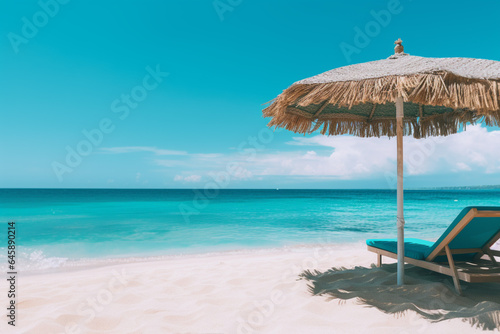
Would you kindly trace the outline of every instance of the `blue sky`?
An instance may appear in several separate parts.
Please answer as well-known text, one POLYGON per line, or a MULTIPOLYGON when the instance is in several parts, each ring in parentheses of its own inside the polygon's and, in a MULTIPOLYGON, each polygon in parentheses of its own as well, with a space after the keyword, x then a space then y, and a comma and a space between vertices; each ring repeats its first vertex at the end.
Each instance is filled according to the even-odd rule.
MULTIPOLYGON (((271 1, 222 0, 218 1, 84 1, 4 1, 0 6, 1 61, 0 66, 0 127, 1 187, 62 187, 191 188, 204 187, 215 179, 222 187, 233 188, 392 188, 391 174, 395 169, 395 140, 342 137, 327 138, 316 135, 301 136, 283 130, 269 132, 261 113, 263 105, 295 81, 344 65, 385 58, 393 53, 393 40, 402 37, 406 52, 414 55, 440 57, 455 56, 500 60, 497 17, 500 10, 499 1, 456 2, 446 1, 271 1), (356 46, 356 33, 374 22, 381 11, 393 10, 391 14, 355 53, 346 53, 345 45, 356 46), (84 152, 77 159, 71 152, 84 152)), ((414 155, 406 163, 406 187, 500 184, 500 161, 494 151, 500 137, 497 129, 475 128, 443 140, 418 143, 408 137, 406 152, 413 148, 414 155)))

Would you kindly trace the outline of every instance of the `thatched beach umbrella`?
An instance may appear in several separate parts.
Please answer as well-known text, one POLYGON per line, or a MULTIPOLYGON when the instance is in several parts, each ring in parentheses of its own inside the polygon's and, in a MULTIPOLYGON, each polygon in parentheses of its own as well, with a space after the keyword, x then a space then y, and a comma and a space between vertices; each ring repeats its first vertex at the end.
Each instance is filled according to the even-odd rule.
POLYGON ((483 121, 486 125, 500 125, 500 61, 464 58, 427 58, 407 55, 404 51, 400 38, 396 43, 395 54, 386 59, 342 67, 296 82, 286 89, 263 110, 264 116, 272 118, 267 126, 282 127, 297 133, 310 133, 320 129, 321 134, 334 135, 348 134, 363 137, 397 136, 397 188, 398 286, 404 283, 404 226, 403 201, 403 135, 412 135, 416 138, 424 138, 428 136, 443 136, 456 133, 461 127, 483 121))

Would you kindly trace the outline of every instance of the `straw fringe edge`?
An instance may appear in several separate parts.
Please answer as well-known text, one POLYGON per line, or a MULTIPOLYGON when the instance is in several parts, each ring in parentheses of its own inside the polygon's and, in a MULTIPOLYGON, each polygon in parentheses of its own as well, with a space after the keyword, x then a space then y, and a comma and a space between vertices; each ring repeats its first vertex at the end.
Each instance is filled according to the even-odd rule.
POLYGON ((461 126, 483 122, 487 125, 499 126, 500 122, 500 107, 499 82, 492 80, 472 79, 460 77, 448 72, 427 74, 418 74, 410 76, 395 76, 355 81, 348 81, 319 84, 299 84, 293 85, 284 91, 263 110, 263 117, 273 117, 267 126, 282 127, 297 133, 308 133, 321 129, 321 133, 331 135, 349 134, 364 137, 396 136, 396 120, 372 118, 348 117, 344 114, 328 114, 328 120, 321 113, 315 117, 311 115, 300 115, 288 112, 287 108, 293 105, 304 107, 309 105, 326 103, 350 109, 359 104, 367 103, 382 104, 396 101, 397 96, 403 96, 404 101, 420 104, 446 107, 454 109, 454 111, 420 119, 404 119, 404 134, 420 138, 430 136, 449 135, 457 132, 461 126))

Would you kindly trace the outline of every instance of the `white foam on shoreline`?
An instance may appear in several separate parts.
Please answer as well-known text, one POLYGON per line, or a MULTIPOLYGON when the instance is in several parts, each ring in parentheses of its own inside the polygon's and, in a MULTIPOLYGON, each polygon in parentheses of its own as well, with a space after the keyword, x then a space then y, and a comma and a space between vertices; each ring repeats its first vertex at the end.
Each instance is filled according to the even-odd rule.
MULTIPOLYGON (((143 255, 121 256, 71 259, 66 257, 46 256, 42 250, 32 249, 26 249, 22 252, 18 252, 17 263, 18 270, 26 275, 62 272, 100 267, 119 264, 160 261, 172 259, 189 259, 204 258, 225 255, 252 255, 273 254, 285 252, 306 252, 316 249, 346 250, 353 249, 361 249, 365 248, 365 243, 360 241, 358 242, 334 243, 312 243, 269 248, 263 247, 243 248, 203 252, 203 251, 193 253, 189 252, 182 252, 172 253, 172 250, 168 250, 167 254, 161 254, 143 255)), ((0 252, 0 270, 7 271, 7 260, 5 256, 5 252, 0 252)), ((500 250, 500 240, 491 248, 500 250)))
MULTIPOLYGON (((162 261, 173 259, 200 259, 226 255, 260 255, 282 253, 306 252, 317 249, 329 249, 336 250, 357 248, 361 247, 365 244, 361 242, 351 243, 340 243, 334 244, 328 243, 306 244, 268 248, 244 248, 204 252, 198 253, 179 253, 144 256, 144 255, 117 257, 87 258, 73 259, 62 257, 48 257, 40 250, 33 250, 22 252, 17 260, 18 271, 26 275, 40 274, 62 272, 94 268, 119 264, 162 261)), ((6 270, 6 265, 1 265, 0 270, 6 270)))

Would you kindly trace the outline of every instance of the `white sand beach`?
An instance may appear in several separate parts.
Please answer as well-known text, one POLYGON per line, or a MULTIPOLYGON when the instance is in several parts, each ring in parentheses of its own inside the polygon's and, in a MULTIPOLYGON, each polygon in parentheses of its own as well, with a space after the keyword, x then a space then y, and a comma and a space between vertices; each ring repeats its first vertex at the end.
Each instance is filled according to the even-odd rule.
POLYGON ((488 326, 500 319, 491 310, 500 305, 500 287, 491 285, 464 285, 464 297, 454 295, 451 278, 433 274, 421 281, 410 269, 407 275, 408 285, 402 288, 395 287, 395 266, 387 265, 388 270, 355 268, 355 266, 370 267, 375 260, 375 255, 367 251, 362 243, 332 246, 315 246, 196 255, 176 256, 128 262, 117 262, 92 268, 74 268, 56 272, 20 275, 17 325, 15 329, 1 321, 0 333, 266 333, 462 333, 485 332, 475 325, 488 326), (297 278, 305 270, 325 271, 333 267, 345 267, 344 276, 330 287, 326 284, 323 288, 342 293, 351 293, 352 300, 332 299, 330 294, 313 296, 308 288, 309 281, 297 278), (413 311, 398 312, 413 305, 424 311, 424 316, 413 311), (447 312, 442 321, 432 322, 430 317, 447 312), (477 307, 470 307, 476 298, 483 298, 477 307), (384 302, 384 306, 374 305, 373 300, 384 302), (471 317, 476 320, 465 320, 459 316, 471 317))

